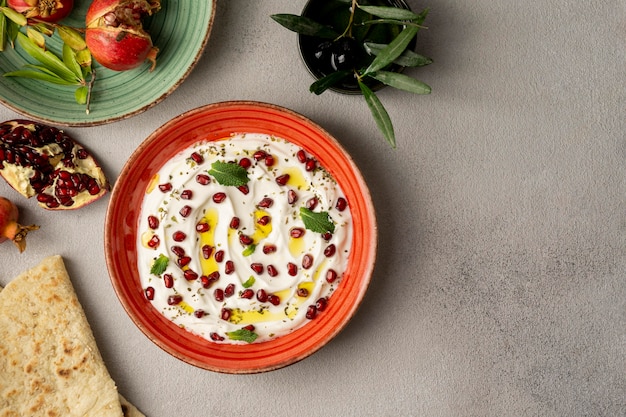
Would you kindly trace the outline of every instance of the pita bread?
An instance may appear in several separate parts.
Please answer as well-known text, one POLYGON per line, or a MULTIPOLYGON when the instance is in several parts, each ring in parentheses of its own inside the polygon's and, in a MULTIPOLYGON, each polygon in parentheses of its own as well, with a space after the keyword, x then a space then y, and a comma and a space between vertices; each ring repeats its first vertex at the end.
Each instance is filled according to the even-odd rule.
POLYGON ((108 417, 143 416, 135 407, 119 396, 115 383, 110 376, 99 352, 92 332, 60 256, 52 256, 45 259, 37 266, 23 273, 13 280, 0 293, 0 417, 44 416, 49 417, 108 417))

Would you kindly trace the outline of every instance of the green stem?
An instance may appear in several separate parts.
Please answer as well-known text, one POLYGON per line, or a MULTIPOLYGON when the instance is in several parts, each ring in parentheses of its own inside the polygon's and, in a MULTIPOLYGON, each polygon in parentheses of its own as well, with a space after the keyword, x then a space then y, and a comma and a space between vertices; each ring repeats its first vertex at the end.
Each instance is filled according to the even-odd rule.
POLYGON ((339 39, 343 37, 352 37, 352 30, 354 19, 355 12, 358 6, 357 1, 358 0, 352 0, 351 11, 347 27, 344 31, 337 39, 339 39))

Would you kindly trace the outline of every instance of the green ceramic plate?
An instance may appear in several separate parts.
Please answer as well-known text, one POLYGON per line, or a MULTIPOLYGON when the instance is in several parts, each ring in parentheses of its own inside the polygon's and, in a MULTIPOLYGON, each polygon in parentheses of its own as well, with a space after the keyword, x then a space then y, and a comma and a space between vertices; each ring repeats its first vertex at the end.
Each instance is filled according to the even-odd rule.
MULTIPOLYGON (((144 22, 144 28, 151 34, 154 44, 160 49, 156 69, 149 73, 149 62, 134 70, 122 72, 111 71, 96 64, 96 81, 92 95, 90 113, 86 115, 85 106, 77 104, 74 99, 74 87, 60 86, 37 80, 0 76, 0 101, 8 107, 32 119, 47 123, 68 126, 93 126, 112 122, 141 113, 165 99, 187 76, 198 61, 208 40, 215 12, 215 0, 190 1, 186 0, 161 0, 161 10, 144 22)), ((4 52, 0 52, 0 74, 19 69, 26 63, 34 61, 17 45, 16 49, 7 48, 4 52)), ((63 23, 69 26, 85 27, 84 19, 91 0, 76 0, 74 11, 63 23)), ((55 34, 47 43, 49 50, 59 53, 61 44, 55 34)))

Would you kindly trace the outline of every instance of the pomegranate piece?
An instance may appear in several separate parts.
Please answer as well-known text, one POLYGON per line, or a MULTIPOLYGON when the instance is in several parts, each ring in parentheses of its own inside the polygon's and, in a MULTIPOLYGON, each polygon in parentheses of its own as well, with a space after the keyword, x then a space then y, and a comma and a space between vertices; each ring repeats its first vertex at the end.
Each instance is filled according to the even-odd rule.
POLYGON ((92 155, 81 145, 65 132, 54 127, 26 120, 11 120, 0 123, 0 174, 14 189, 27 198, 36 196, 40 206, 49 210, 78 209, 102 197, 110 187, 102 169, 92 155))
POLYGON ((145 61, 149 61, 151 65, 151 72, 155 67, 158 48, 153 45, 150 35, 144 30, 142 20, 160 9, 160 0, 93 0, 86 14, 86 23, 85 40, 94 59, 104 67, 117 71, 125 71, 139 67, 145 61))
POLYGON ((0 197, 0 243, 10 239, 16 245, 20 252, 24 252, 26 245, 26 241, 25 239, 28 232, 38 229, 40 227, 35 225, 23 226, 18 223, 19 212, 17 206, 11 201, 3 197, 0 197))
POLYGON ((70 14, 74 6, 74 0, 8 0, 7 5, 11 8, 27 17, 50 23, 58 22, 70 14))

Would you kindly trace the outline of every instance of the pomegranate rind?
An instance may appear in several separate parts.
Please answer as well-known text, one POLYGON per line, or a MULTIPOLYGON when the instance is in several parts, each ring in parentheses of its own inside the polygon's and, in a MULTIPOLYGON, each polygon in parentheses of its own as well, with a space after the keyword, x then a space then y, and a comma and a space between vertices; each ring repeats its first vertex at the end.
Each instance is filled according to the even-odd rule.
POLYGON ((110 185, 101 167, 88 150, 62 130, 27 120, 10 120, 0 124, 0 174, 11 187, 26 198, 36 196, 40 206, 46 209, 55 210, 78 209, 99 199, 110 190, 110 185))
POLYGON ((24 14, 26 18, 32 19, 36 19, 40 21, 51 23, 57 22, 68 16, 72 12, 74 5, 74 0, 54 1, 24 1, 22 2, 9 0, 7 5, 20 13, 24 14))

